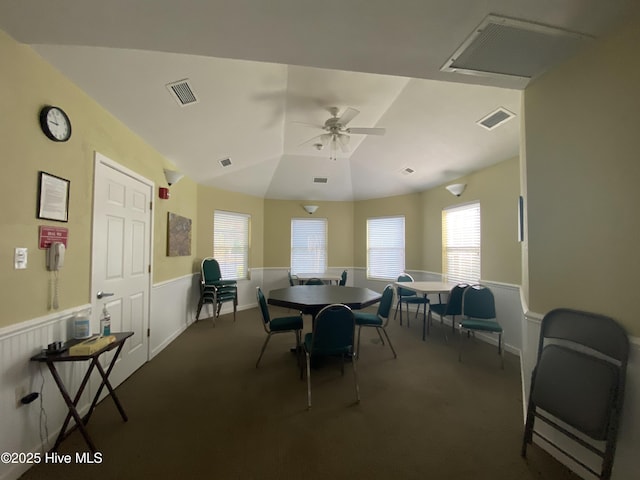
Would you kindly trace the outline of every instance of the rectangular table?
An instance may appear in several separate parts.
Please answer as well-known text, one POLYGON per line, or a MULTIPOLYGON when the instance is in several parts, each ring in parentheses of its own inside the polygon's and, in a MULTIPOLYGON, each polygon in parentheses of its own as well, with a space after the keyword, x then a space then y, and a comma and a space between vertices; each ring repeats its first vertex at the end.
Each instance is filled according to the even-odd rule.
POLYGON ((56 451, 60 444, 73 429, 78 428, 92 452, 96 452, 97 450, 86 428, 88 422, 93 412, 103 388, 106 386, 122 418, 126 422, 128 418, 118 399, 116 394, 108 379, 111 372, 127 338, 131 337, 135 332, 119 332, 111 334, 116 338, 114 342, 91 354, 83 355, 70 355, 68 348, 83 340, 72 340, 65 343, 65 351, 58 353, 49 353, 45 350, 31 358, 31 361, 46 363, 61 393, 68 408, 68 412, 55 443, 51 451, 56 451), (73 401, 56 368, 56 363, 71 362, 80 362, 83 361, 91 361, 73 401), (99 373, 102 380, 87 414, 82 419, 77 410, 77 405, 95 367, 99 373), (102 366, 98 360, 101 355, 115 348, 116 352, 106 370, 102 366), (66 431, 72 417, 75 421, 75 426, 66 431))
MULTIPOLYGON (((403 282, 399 282, 397 281, 393 284, 398 287, 413 291, 426 297, 429 294, 436 294, 449 293, 456 284, 448 282, 425 281, 403 282)), ((427 323, 427 316, 425 308, 423 322, 423 340, 426 340, 426 334, 428 334, 429 325, 427 323)), ((402 323, 402 308, 400 308, 400 323, 402 323)))

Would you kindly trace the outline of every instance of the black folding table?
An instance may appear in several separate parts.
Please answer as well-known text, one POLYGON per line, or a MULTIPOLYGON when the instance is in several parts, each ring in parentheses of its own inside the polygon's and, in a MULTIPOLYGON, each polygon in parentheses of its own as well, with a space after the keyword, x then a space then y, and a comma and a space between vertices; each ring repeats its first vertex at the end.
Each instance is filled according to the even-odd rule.
POLYGON ((70 355, 67 349, 82 340, 71 340, 65 344, 65 350, 60 353, 49 353, 45 350, 31 358, 31 361, 46 363, 61 393, 68 408, 68 412, 55 443, 51 451, 56 451, 61 443, 75 428, 79 429, 91 451, 96 452, 97 450, 86 428, 88 422, 95 408, 104 387, 108 389, 109 395, 113 400, 122 418, 126 422, 128 418, 115 392, 108 379, 127 338, 131 337, 135 332, 119 332, 111 334, 116 338, 114 342, 93 353, 85 355, 70 355), (56 368, 56 363, 69 362, 80 362, 83 361, 91 361, 73 401, 56 368), (94 397, 88 412, 82 419, 77 410, 78 403, 95 367, 100 374, 101 383, 94 397), (98 359, 102 354, 115 349, 116 352, 105 371, 98 359), (75 421, 75 426, 66 431, 72 417, 75 421))

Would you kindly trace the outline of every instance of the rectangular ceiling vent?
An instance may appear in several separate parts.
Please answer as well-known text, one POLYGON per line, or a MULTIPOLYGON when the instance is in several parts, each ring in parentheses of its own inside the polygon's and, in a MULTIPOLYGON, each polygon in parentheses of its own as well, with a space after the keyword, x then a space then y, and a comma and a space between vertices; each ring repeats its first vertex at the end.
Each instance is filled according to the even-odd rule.
POLYGON ((328 178, 326 177, 314 177, 313 181, 314 183, 325 184, 328 182, 328 178))
POLYGON ((228 167, 232 165, 230 158, 227 158, 219 160, 220 165, 223 167, 228 167))
POLYGON ((403 169, 402 172, 404 175, 409 175, 415 173, 415 170, 410 167, 407 167, 403 169))
POLYGON ((185 106, 197 103, 198 101, 193 90, 190 85, 188 79, 184 79, 179 81, 168 84, 166 86, 172 96, 180 106, 185 106))
POLYGON ((478 121, 476 123, 481 126, 488 130, 492 130, 497 127, 503 124, 515 116, 515 114, 506 109, 502 107, 500 107, 478 121))
POLYGON ((504 76, 531 79, 541 74, 552 66, 568 58, 594 37, 549 26, 502 17, 495 15, 489 15, 485 19, 453 54, 441 68, 441 71, 462 73, 485 76, 504 76))

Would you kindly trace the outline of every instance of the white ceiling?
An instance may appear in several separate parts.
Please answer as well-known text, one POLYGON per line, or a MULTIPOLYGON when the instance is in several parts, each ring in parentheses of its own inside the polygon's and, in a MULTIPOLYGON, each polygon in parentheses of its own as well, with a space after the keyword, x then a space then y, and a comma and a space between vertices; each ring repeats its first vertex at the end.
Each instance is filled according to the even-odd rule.
POLYGON ((0 1, 0 28, 21 42, 26 43, 189 176, 201 184, 268 198, 311 200, 347 200, 373 198, 425 190, 519 154, 519 116, 490 132, 475 123, 500 106, 520 115, 522 91, 528 79, 478 76, 441 72, 440 68, 489 13, 521 19, 598 37, 617 22, 632 5, 633 0, 451 0, 325 0, 319 3, 303 0, 157 0, 153 2, 66 0, 0 1), (357 108, 360 112, 349 127, 386 127, 385 136, 351 135, 350 154, 339 154, 337 160, 330 160, 328 150, 317 151, 309 140, 320 133, 330 106, 357 108), (188 78, 199 102, 179 107, 165 85, 188 78), (328 177, 327 184, 313 184, 313 177, 328 177), (232 166, 223 169, 218 160, 231 158, 232 166), (402 172, 407 166, 416 171, 411 176, 402 172))

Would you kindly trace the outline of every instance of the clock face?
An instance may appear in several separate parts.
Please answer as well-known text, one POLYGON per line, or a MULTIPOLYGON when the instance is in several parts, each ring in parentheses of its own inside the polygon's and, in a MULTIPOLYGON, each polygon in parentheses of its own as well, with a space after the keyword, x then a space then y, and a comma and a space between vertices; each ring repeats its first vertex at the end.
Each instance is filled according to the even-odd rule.
POLYGON ((69 118, 63 110, 57 107, 47 106, 42 109, 40 115, 40 123, 44 133, 52 140, 60 142, 67 141, 71 135, 71 124, 69 118))

